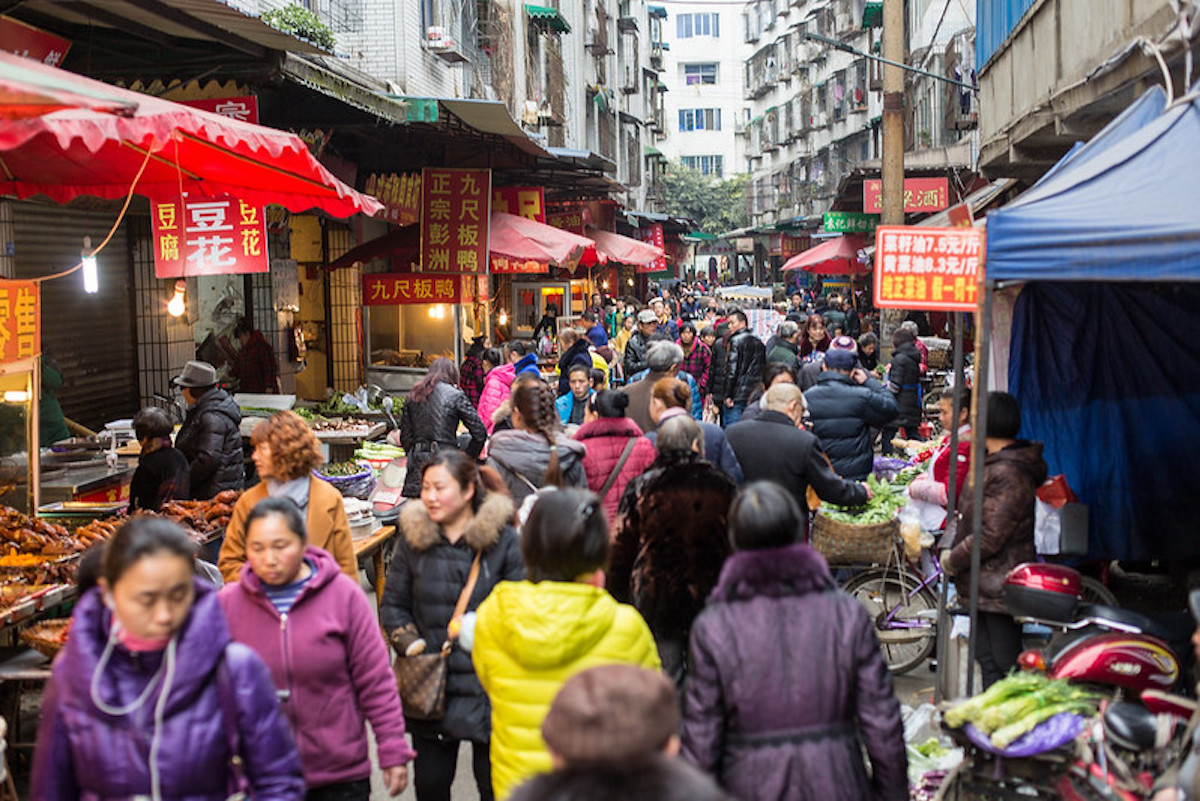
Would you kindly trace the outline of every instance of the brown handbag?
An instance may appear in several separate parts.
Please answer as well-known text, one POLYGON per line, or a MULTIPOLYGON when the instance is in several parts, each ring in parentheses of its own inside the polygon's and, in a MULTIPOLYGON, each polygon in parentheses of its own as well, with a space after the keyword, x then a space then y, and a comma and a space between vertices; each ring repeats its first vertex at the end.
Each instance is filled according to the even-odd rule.
POLYGON ((392 664, 405 716, 416 720, 441 720, 445 714, 448 657, 457 638, 458 626, 465 612, 479 575, 481 552, 477 550, 472 564, 467 581, 460 594, 452 617, 447 635, 439 652, 412 656, 398 655, 392 664))

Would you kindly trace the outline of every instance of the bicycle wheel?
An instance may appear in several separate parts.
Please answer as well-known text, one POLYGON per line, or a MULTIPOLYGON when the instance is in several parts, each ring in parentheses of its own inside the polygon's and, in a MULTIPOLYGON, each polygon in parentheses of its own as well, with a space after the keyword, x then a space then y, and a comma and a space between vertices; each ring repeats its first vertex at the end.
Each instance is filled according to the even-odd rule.
POLYGON ((1082 602, 1101 605, 1119 609, 1120 605, 1116 597, 1109 588, 1096 579, 1086 576, 1081 576, 1082 602))
POLYGON ((863 604, 872 618, 886 664, 893 673, 905 673, 920 665, 931 655, 936 643, 936 620, 937 598, 931 588, 921 586, 920 578, 906 570, 876 568, 853 576, 843 587, 846 592, 863 604))

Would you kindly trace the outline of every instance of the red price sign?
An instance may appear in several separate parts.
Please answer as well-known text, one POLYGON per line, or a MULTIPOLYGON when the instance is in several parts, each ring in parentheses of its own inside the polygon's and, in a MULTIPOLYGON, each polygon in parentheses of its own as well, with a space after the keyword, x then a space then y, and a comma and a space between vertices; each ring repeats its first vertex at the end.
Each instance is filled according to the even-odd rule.
POLYGON ((874 279, 874 302, 877 307, 972 312, 977 308, 977 285, 982 276, 983 266, 982 236, 978 230, 963 228, 926 228, 910 226, 885 226, 877 228, 874 279))
POLYGON ((421 210, 421 270, 428 273, 483 273, 487 264, 491 188, 491 170, 424 168, 421 210))
MULTIPOLYGON (((949 195, 948 178, 906 178, 904 182, 904 212, 909 213, 922 213, 939 211, 949 206, 949 195)), ((882 212, 882 180, 865 180, 863 184, 864 212, 868 214, 878 214, 882 212)))
POLYGON ((265 217, 262 208, 227 195, 214 198, 187 197, 184 202, 154 203, 152 215, 156 278, 178 278, 191 276, 269 272, 265 217))
POLYGON ((35 357, 40 354, 40 291, 37 282, 2 280, 0 284, 0 363, 7 363, 35 357))
POLYGON ((461 293, 461 282, 457 276, 449 277, 428 277, 410 274, 367 274, 362 276, 362 296, 364 305, 454 304, 460 303, 461 293))

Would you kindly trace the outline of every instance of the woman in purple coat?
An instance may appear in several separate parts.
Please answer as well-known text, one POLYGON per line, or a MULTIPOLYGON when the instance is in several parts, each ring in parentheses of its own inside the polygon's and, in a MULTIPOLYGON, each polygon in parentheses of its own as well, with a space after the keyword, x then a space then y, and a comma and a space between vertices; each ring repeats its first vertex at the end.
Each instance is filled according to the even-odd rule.
POLYGON ((183 530, 173 522, 152 518, 135 518, 121 528, 104 550, 99 587, 84 594, 75 610, 69 642, 56 662, 44 697, 34 765, 32 796, 40 801, 128 798, 221 801, 240 791, 259 801, 294 801, 305 796, 300 761, 265 666, 249 648, 232 642, 215 590, 193 576, 193 546, 183 530), (243 768, 233 768, 235 751, 243 768))
POLYGON ((707 606, 694 623, 691 634, 692 671, 687 682, 682 741, 683 757, 712 775, 740 801, 901 801, 908 798, 907 764, 899 706, 868 613, 857 601, 837 590, 822 556, 798 540, 803 527, 801 511, 788 493, 771 483, 759 482, 746 486, 730 508, 730 538, 735 552, 726 562, 707 606))

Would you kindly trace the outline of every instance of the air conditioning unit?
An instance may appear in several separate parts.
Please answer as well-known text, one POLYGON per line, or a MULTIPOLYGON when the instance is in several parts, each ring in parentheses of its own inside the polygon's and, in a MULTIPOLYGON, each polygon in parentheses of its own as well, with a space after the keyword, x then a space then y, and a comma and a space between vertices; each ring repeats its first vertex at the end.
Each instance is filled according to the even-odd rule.
POLYGON ((426 49, 436 52, 444 52, 458 49, 458 44, 443 26, 430 26, 426 29, 425 42, 426 49))

